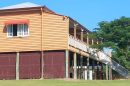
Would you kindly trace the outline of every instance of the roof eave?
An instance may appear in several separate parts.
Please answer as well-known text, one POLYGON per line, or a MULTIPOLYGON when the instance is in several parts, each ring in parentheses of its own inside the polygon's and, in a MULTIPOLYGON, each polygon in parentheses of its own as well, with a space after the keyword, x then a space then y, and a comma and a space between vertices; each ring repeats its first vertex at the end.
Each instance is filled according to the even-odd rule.
POLYGON ((24 8, 20 8, 8 9, 0 9, 0 11, 3 11, 14 10, 26 9, 37 8, 41 8, 45 6, 39 6, 37 7, 30 7, 24 8))

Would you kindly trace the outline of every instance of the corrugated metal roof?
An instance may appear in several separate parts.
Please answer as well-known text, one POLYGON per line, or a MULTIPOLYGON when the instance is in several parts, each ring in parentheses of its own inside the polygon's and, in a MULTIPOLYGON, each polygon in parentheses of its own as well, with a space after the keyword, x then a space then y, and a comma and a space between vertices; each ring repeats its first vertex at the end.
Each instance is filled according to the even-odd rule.
POLYGON ((28 2, 24 2, 26 3, 22 3, 14 5, 1 8, 0 9, 1 10, 11 9, 24 8, 37 7, 41 7, 41 5, 36 4, 28 2))

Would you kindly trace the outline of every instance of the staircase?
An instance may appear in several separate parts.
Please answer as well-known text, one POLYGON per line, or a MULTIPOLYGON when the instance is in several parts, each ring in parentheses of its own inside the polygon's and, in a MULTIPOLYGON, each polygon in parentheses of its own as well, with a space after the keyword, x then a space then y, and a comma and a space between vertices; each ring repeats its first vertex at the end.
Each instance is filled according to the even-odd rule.
POLYGON ((116 62, 117 61, 112 60, 112 64, 108 64, 110 67, 121 75, 127 78, 128 78, 129 71, 122 66, 116 62))
POLYGON ((91 57, 98 61, 103 62, 103 63, 108 65, 109 66, 114 70, 124 77, 126 78, 130 78, 129 75, 129 71, 115 61, 110 58, 110 56, 109 56, 103 52, 101 51, 97 51, 97 49, 88 48, 88 51, 91 57))

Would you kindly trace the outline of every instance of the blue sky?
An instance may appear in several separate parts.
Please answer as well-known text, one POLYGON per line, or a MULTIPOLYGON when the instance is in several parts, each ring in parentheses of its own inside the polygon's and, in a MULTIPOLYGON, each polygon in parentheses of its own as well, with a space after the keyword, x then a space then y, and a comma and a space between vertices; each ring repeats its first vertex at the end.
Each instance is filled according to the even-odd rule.
POLYGON ((114 19, 118 18, 122 16, 130 17, 130 0, 0 0, 0 7, 4 7, 7 6, 21 3, 26 2, 30 2, 42 5, 45 5, 52 10, 60 14, 66 15, 71 17, 79 22, 90 30, 91 30, 97 27, 98 22, 103 21, 110 21, 114 19))

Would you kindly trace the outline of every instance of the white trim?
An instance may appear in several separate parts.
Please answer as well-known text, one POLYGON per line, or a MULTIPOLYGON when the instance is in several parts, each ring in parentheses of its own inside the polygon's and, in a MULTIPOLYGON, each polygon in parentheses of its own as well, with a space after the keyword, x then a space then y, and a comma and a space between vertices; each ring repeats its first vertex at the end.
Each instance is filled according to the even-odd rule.
POLYGON ((11 32, 10 34, 9 29, 12 29, 12 33, 13 31, 12 27, 13 29, 13 27, 14 26, 10 25, 11 28, 9 28, 9 26, 6 26, 7 32, 7 37, 13 37, 13 32, 12 34, 11 32), (11 33, 12 35, 10 35, 11 33))
POLYGON ((74 37, 70 35, 69 38, 69 45, 70 45, 83 51, 88 52, 88 48, 87 44, 86 44, 80 40, 75 38, 74 37))
POLYGON ((13 36, 13 24, 11 24, 11 28, 9 28, 9 24, 6 28, 7 28, 7 37, 25 37, 29 36, 29 28, 28 27, 30 27, 26 24, 17 24, 17 36, 13 36), (25 30, 25 25, 27 25, 27 30, 26 32, 25 30), (12 33, 9 32, 9 29, 12 29, 12 33), (9 35, 12 34, 11 36, 9 35))

